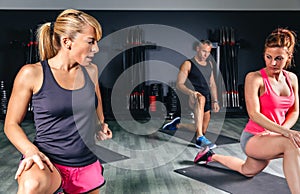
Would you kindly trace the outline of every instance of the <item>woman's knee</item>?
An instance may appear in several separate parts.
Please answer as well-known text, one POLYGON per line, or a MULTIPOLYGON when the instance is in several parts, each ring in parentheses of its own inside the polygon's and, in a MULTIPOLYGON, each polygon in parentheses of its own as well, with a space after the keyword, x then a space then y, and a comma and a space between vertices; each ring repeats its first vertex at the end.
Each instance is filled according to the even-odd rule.
POLYGON ((291 153, 299 156, 300 154, 299 149, 300 151, 300 148, 299 148, 288 138, 282 136, 281 142, 280 142, 283 149, 283 154, 291 153))
POLYGON ((292 142, 289 142, 285 147, 284 155, 285 154, 289 154, 293 155, 297 157, 300 157, 300 148, 296 147, 292 142))
POLYGON ((22 193, 23 194, 41 193, 50 194, 54 193, 60 186, 61 184, 61 180, 60 176, 57 171, 53 171, 56 173, 48 173, 44 170, 41 174, 40 171, 34 171, 36 172, 30 171, 32 172, 25 173, 19 177, 18 182, 19 185, 18 190, 18 194, 22 193))
POLYGON ((259 173, 261 172, 253 172, 255 171, 251 172, 251 171, 246 172, 242 171, 241 174, 248 178, 251 178, 255 176, 259 173))
POLYGON ((258 174, 260 171, 259 172, 256 168, 246 167, 248 166, 244 163, 241 168, 240 173, 246 177, 251 178, 258 174))
POLYGON ((242 165, 240 171, 240 173, 249 178, 256 176, 258 174, 264 170, 268 165, 270 161, 271 160, 259 160, 249 157, 247 157, 246 161, 242 165))
POLYGON ((26 194, 43 193, 47 193, 47 188, 46 188, 44 183, 41 181, 35 178, 29 178, 31 179, 26 179, 19 182, 19 189, 18 193, 26 194))

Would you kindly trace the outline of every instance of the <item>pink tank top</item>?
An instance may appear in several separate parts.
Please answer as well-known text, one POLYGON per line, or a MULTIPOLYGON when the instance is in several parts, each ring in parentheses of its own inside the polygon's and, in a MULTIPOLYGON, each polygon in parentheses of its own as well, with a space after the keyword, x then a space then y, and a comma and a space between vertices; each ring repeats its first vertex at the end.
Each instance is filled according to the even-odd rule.
MULTIPOLYGON (((264 69, 261 69, 260 72, 262 76, 265 88, 265 93, 259 97, 260 103, 260 107, 261 113, 271 120, 280 125, 282 125, 285 120, 285 118, 286 114, 291 106, 293 106, 295 98, 291 83, 286 71, 283 71, 283 73, 286 78, 287 83, 290 89, 290 95, 288 96, 279 96, 274 92, 268 79, 268 77, 264 69)), ((244 130, 250 133, 255 134, 263 132, 267 130, 256 123, 250 119, 249 120, 244 130)))

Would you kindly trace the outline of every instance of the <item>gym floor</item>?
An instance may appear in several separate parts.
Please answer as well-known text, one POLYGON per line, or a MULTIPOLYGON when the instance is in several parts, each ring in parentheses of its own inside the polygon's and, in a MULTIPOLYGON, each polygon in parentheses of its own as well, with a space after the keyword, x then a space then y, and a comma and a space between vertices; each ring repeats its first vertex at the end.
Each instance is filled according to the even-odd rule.
MULTIPOLYGON (((175 193, 187 193, 191 194, 196 193, 210 194, 227 193, 204 183, 197 181, 174 172, 174 170, 194 165, 193 161, 198 149, 190 145, 190 143, 180 138, 171 138, 167 134, 156 131, 147 125, 138 122, 128 121, 124 121, 120 124, 115 121, 108 121, 109 125, 113 132, 113 139, 103 142, 99 142, 100 145, 128 157, 128 159, 104 163, 104 176, 106 179, 106 183, 101 189, 101 193, 113 194, 130 193, 160 194, 175 193), (138 129, 143 132, 133 131, 129 132, 120 127, 125 125, 138 129)), ((17 189, 17 184, 14 177, 20 157, 20 153, 12 146, 6 137, 3 132, 3 119, 0 122, 0 148, 0 181, 1 185, 0 189, 0 193, 16 193, 17 189)), ((241 133, 248 119, 244 116, 238 117, 222 118, 212 116, 208 131, 238 140, 241 133)), ((226 155, 232 155, 244 159, 245 156, 241 150, 239 143, 218 145, 214 152, 226 155)), ((264 171, 284 178, 282 170, 282 159, 278 159, 271 162, 269 166, 264 171)), ((34 126, 31 120, 24 120, 22 125, 31 140, 34 135, 34 126)), ((191 119, 185 118, 181 122, 191 122, 191 119)), ((299 129, 300 123, 299 121, 294 128, 299 129)))

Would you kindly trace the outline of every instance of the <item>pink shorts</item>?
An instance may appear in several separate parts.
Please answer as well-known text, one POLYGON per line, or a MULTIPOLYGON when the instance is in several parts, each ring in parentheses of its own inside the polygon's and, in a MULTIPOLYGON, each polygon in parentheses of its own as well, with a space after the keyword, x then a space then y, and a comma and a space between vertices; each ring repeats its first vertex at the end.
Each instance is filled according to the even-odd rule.
POLYGON ((99 161, 97 160, 96 162, 87 166, 81 167, 73 167, 65 166, 57 164, 54 164, 55 166, 59 171, 62 177, 62 187, 64 191, 64 192, 73 194, 82 193, 86 193, 99 188, 105 183, 105 180, 103 176, 103 168, 99 161))

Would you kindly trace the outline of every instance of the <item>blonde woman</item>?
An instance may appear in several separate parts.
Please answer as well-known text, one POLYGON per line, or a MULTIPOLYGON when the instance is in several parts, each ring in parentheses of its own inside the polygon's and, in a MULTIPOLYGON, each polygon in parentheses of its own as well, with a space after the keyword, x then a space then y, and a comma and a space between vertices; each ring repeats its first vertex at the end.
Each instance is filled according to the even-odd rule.
POLYGON ((14 146, 21 152, 22 156, 16 175, 18 182, 18 193, 99 193, 100 187, 106 182, 102 175, 103 169, 97 158, 87 145, 95 143, 95 136, 100 140, 112 138, 112 132, 104 122, 101 97, 98 81, 98 73, 97 66, 91 62, 93 57, 99 50, 97 43, 102 35, 101 26, 95 18, 78 10, 69 9, 63 11, 57 18, 55 22, 49 22, 42 25, 38 28, 37 35, 39 47, 40 62, 33 64, 27 64, 22 67, 16 76, 9 104, 4 127, 5 133, 14 146), (32 98, 34 121, 36 128, 36 135, 33 142, 29 141, 20 124, 26 113, 28 103, 32 98), (99 130, 95 128, 98 122, 100 123, 99 130))

